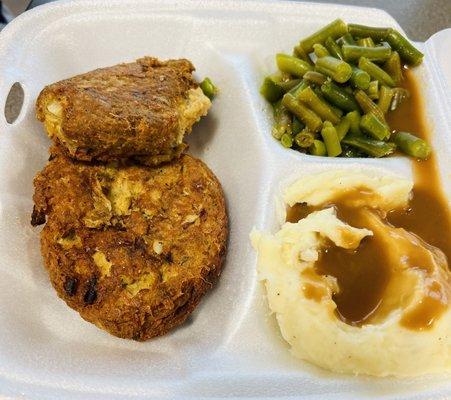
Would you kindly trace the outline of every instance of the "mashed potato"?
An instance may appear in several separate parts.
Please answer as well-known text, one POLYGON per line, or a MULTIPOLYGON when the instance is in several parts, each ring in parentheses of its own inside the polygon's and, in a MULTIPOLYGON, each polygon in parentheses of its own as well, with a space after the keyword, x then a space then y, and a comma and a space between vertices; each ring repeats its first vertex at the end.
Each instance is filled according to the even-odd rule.
MULTIPOLYGON (((451 371, 451 315, 448 305, 450 291, 450 277, 445 260, 430 247, 415 236, 402 229, 385 225, 380 219, 371 217, 371 230, 352 227, 338 219, 334 208, 330 207, 313 212, 296 223, 284 223, 279 232, 275 234, 253 231, 251 235, 252 244, 258 253, 258 277, 265 283, 270 308, 275 314, 283 337, 290 344, 293 355, 327 369, 338 372, 382 376, 390 375, 405 376, 451 371), (334 276, 317 274, 315 265, 325 244, 331 242, 336 246, 351 249, 357 248, 363 239, 374 235, 381 237, 388 249, 393 271, 384 293, 383 301, 376 314, 369 322, 358 326, 347 323, 339 318, 333 296, 341 290, 334 276), (417 329, 405 323, 411 316, 429 306, 428 301, 435 301, 442 307, 432 320, 417 329), (428 265, 428 269, 412 268, 405 253, 406 243, 418 250, 428 265)), ((379 177, 374 175, 341 171, 333 171, 304 178, 291 185, 284 193, 284 202, 289 205, 304 202, 310 205, 325 205, 338 194, 354 188, 365 187, 376 195, 366 199, 372 206, 385 211, 407 205, 413 182, 390 176, 379 177)), ((358 208, 364 204, 354 204, 358 208)))

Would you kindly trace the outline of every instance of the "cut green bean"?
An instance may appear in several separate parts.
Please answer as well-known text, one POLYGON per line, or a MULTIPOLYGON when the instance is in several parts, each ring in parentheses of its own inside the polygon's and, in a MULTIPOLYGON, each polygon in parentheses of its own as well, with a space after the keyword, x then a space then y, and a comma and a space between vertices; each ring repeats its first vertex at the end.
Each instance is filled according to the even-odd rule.
POLYGON ((358 67, 362 70, 366 72, 374 79, 380 81, 380 83, 391 87, 395 87, 395 83, 391 77, 381 68, 375 64, 365 57, 361 57, 359 60, 358 67))
POLYGON ((277 101, 278 100, 283 96, 284 92, 282 88, 274 82, 274 80, 270 77, 266 77, 263 82, 260 88, 260 94, 264 96, 267 101, 272 103, 277 101))
POLYGON ((312 87, 313 90, 316 94, 322 101, 327 103, 332 110, 333 110, 335 114, 341 118, 342 117, 344 113, 343 110, 337 107, 326 100, 321 91, 320 87, 312 87))
POLYGON ((330 55, 329 51, 326 48, 326 47, 321 44, 318 43, 313 46, 314 55, 315 54, 317 58, 325 57, 330 55))
POLYGON ((382 112, 383 114, 387 114, 387 113, 390 108, 391 103, 393 95, 393 90, 383 85, 380 90, 379 95, 379 99, 377 104, 379 108, 382 112))
POLYGON ((300 92, 308 86, 308 84, 306 81, 302 80, 301 81, 301 82, 287 92, 289 93, 296 97, 297 97, 298 93, 300 92))
POLYGON ((351 124, 351 123, 350 119, 345 117, 346 118, 342 118, 341 120, 335 127, 338 137, 340 141, 346 136, 350 128, 351 124))
POLYGON ((409 97, 410 94, 409 91, 403 88, 397 87, 398 88, 393 88, 392 91, 393 95, 390 107, 391 112, 392 111, 396 110, 399 105, 401 104, 404 99, 409 97))
POLYGON ((342 151, 339 139, 335 128, 332 126, 325 125, 321 131, 321 135, 323 139, 324 143, 326 147, 327 155, 330 157, 335 157, 339 155, 342 151))
POLYGON ((359 112, 357 111, 351 111, 343 118, 348 120, 350 124, 349 133, 347 137, 351 136, 354 137, 358 136, 362 136, 362 133, 360 129, 360 124, 361 116, 359 112))
POLYGON ((287 108, 283 105, 281 101, 279 101, 274 104, 273 108, 274 124, 272 129, 272 133, 273 137, 279 140, 285 134, 292 135, 292 117, 290 113, 287 108))
POLYGON ((392 48, 398 52, 401 58, 405 62, 410 65, 417 65, 421 63, 424 55, 417 49, 403 36, 395 29, 390 29, 389 33, 385 39, 392 48))
POLYGON ((313 45, 317 43, 323 44, 326 39, 330 36, 332 39, 336 39, 342 36, 348 32, 348 29, 346 23, 340 19, 335 20, 318 31, 317 31, 306 38, 300 41, 300 45, 306 53, 310 53, 313 49, 313 45))
POLYGON ((385 63, 383 67, 385 71, 389 74, 395 83, 396 84, 400 84, 403 79, 403 76, 401 60, 398 52, 394 51, 392 53, 385 63))
POLYGON ((305 124, 308 129, 312 132, 317 132, 321 129, 322 121, 320 117, 313 111, 302 105, 292 94, 288 93, 284 95, 282 100, 282 104, 286 106, 299 120, 305 124))
POLYGON ((275 81, 277 85, 281 87, 285 94, 285 92, 287 92, 293 88, 301 82, 301 79, 292 79, 285 81, 277 82, 277 80, 275 81))
POLYGON ((299 45, 298 45, 294 47, 293 51, 293 55, 296 57, 301 59, 305 61, 311 65, 313 65, 313 63, 308 53, 305 52, 303 48, 299 45))
POLYGON ((293 140, 292 136, 288 134, 283 134, 280 140, 280 141, 283 147, 287 148, 291 148, 293 144, 293 140))
POLYGON ((370 60, 375 61, 382 61, 387 60, 390 56, 392 50, 388 47, 382 46, 372 47, 368 47, 353 45, 343 45, 342 50, 344 59, 349 62, 353 62, 357 61, 360 57, 364 57, 370 60))
POLYGON ((307 129, 304 129, 295 136, 294 140, 297 146, 301 148, 308 148, 313 144, 315 137, 315 135, 307 129))
POLYGON ((377 158, 387 156, 393 153, 396 149, 396 144, 389 142, 380 141, 363 137, 349 137, 349 134, 344 140, 343 138, 343 143, 349 145, 358 149, 370 156, 377 158))
POLYGON ((292 135, 296 135, 297 134, 303 130, 305 126, 304 125, 296 116, 293 116, 292 123, 292 135))
POLYGON ((351 111, 360 109, 358 104, 352 95, 348 93, 340 87, 330 81, 326 81, 321 87, 321 91, 327 101, 328 101, 339 108, 345 111, 351 111))
POLYGON ((406 132, 397 132, 394 136, 393 140, 396 144, 400 150, 406 154, 419 159, 427 159, 431 153, 431 149, 428 143, 414 135, 410 133, 406 132))
POLYGON ((362 38, 356 41, 358 46, 369 47, 375 47, 375 44, 372 38, 370 37, 365 37, 367 38, 362 38))
POLYGON ((370 113, 366 114, 361 118, 360 122, 360 126, 361 130, 367 134, 375 139, 380 140, 387 140, 390 136, 390 131, 387 125, 380 120, 374 113, 370 112, 370 113))
POLYGON ((367 92, 369 98, 373 100, 377 100, 379 97, 379 81, 375 80, 376 81, 371 81, 368 87, 367 92))
POLYGON ((341 157, 350 158, 359 158, 366 157, 367 155, 359 150, 348 145, 344 144, 342 146, 343 150, 341 156, 341 157))
POLYGON ((335 40, 330 37, 328 37, 325 41, 324 45, 330 54, 332 56, 339 59, 343 60, 343 55, 340 47, 336 42, 335 40))
POLYGON ((313 83, 317 85, 322 85, 327 79, 328 78, 324 75, 316 71, 308 71, 304 76, 303 78, 305 81, 313 83))
POLYGON ((319 98, 313 90, 309 87, 308 87, 299 93, 298 99, 304 103, 319 116, 322 120, 326 120, 330 121, 334 124, 338 123, 340 119, 329 105, 329 104, 319 98))
POLYGON ((280 53, 276 55, 276 62, 278 67, 281 71, 286 72, 294 76, 298 77, 302 77, 307 71, 312 70, 312 66, 305 61, 295 57, 288 55, 280 53))
POLYGON ((371 112, 375 114, 380 120, 381 122, 385 122, 385 118, 383 113, 379 108, 369 97, 365 92, 361 90, 357 90, 354 96, 364 113, 368 113, 371 112))
POLYGON ((312 144, 309 148, 309 153, 316 156, 325 156, 327 153, 326 147, 323 141, 319 140, 314 140, 312 144))
POLYGON ((348 29, 349 33, 355 38, 363 38, 370 37, 376 42, 380 42, 386 39, 386 38, 390 32, 390 28, 371 27, 363 25, 355 24, 349 24, 348 29))
POLYGON ((206 96, 211 100, 215 97, 219 90, 213 83, 210 78, 206 77, 199 85, 205 96, 206 96))
POLYGON ((339 40, 342 45, 344 44, 355 45, 356 45, 356 42, 350 33, 347 33, 341 37, 340 38, 339 40))
POLYGON ((269 102, 274 103, 282 97, 284 93, 290 90, 294 87, 300 83, 300 79, 282 80, 281 76, 274 75, 265 78, 261 87, 260 88, 260 92, 269 102))
POLYGON ((317 59, 315 66, 316 70, 330 77, 337 82, 343 83, 349 80, 352 74, 352 69, 350 65, 344 61, 335 58, 330 56, 326 56, 317 59))
POLYGON ((368 73, 354 66, 352 66, 352 72, 353 70, 350 80, 351 84, 356 88, 360 89, 365 90, 369 87, 369 84, 371 80, 371 78, 368 73))

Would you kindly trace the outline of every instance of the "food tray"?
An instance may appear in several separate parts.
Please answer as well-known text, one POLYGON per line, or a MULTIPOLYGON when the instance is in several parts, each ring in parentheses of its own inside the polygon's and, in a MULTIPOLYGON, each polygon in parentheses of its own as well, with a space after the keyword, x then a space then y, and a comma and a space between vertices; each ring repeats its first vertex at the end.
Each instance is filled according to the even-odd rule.
MULTIPOLYGON (((339 17, 349 22, 399 27, 395 20, 382 10, 312 3, 248 1, 208 1, 84 0, 54 3, 29 11, 12 22, 0 35, 0 110, 4 109, 7 94, 13 82, 20 82, 25 92, 23 108, 17 120, 11 125, 6 122, 2 110, 0 118, 0 216, 0 272, 0 398, 54 399, 179 398, 272 398, 345 399, 352 398, 421 399, 451 396, 449 375, 400 380, 335 375, 293 358, 279 333, 274 317, 269 314, 262 286, 256 281, 256 257, 248 237, 252 227, 274 231, 278 224, 275 198, 285 183, 304 174, 333 168, 374 169, 410 176, 410 162, 407 158, 393 157, 381 160, 353 160, 317 158, 284 149, 270 136, 271 112, 257 91, 263 76, 275 69, 273 55, 280 50, 289 52, 299 38, 339 17), (43 85, 95 68, 135 59, 146 54, 163 58, 189 57, 196 66, 198 77, 210 76, 222 90, 208 116, 197 125, 189 138, 191 153, 203 159, 219 177, 226 193, 230 223, 230 235, 227 259, 221 280, 186 323, 166 336, 144 343, 118 339, 85 322, 56 296, 43 267, 39 249, 39 229, 30 227, 32 178, 46 164, 49 142, 34 115, 34 102, 43 85)), ((426 54, 424 64, 414 71, 423 84, 424 104, 447 195, 451 198, 450 162, 451 134, 451 65, 448 55, 451 44, 451 30, 447 30, 418 45, 426 54)))

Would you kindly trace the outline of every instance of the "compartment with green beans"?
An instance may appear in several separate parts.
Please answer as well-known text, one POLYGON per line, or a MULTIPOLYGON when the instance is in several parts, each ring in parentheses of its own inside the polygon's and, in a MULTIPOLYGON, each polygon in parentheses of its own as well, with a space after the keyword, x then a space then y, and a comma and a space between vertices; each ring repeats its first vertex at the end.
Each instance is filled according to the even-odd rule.
POLYGON ((313 155, 335 157, 383 157, 392 154, 396 149, 414 158, 425 159, 429 157, 431 150, 428 144, 413 132, 397 132, 391 129, 387 122, 387 115, 395 111, 410 94, 402 87, 405 74, 404 68, 419 65, 424 55, 395 29, 348 24, 338 19, 297 43, 292 55, 277 53, 276 61, 279 71, 264 80, 259 92, 273 105, 274 115, 273 136, 285 147, 313 155))

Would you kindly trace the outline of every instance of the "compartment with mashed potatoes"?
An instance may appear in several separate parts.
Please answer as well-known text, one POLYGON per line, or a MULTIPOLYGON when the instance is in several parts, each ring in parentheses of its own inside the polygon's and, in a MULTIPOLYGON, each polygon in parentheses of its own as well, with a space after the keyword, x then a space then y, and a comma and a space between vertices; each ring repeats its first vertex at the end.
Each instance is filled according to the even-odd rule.
POLYGON ((415 203, 412 199, 413 181, 392 175, 343 170, 336 170, 303 177, 285 189, 283 200, 287 207, 286 221, 275 234, 253 230, 251 235, 252 243, 258 254, 258 277, 265 283, 270 310, 275 314, 283 337, 290 344, 293 355, 332 371, 358 374, 407 376, 451 370, 451 315, 449 307, 451 292, 451 279, 447 259, 449 252, 449 220, 443 218, 441 226, 436 226, 437 235, 424 228, 428 214, 423 207, 434 207, 419 195, 415 203), (413 213, 417 224, 411 224, 413 213))

